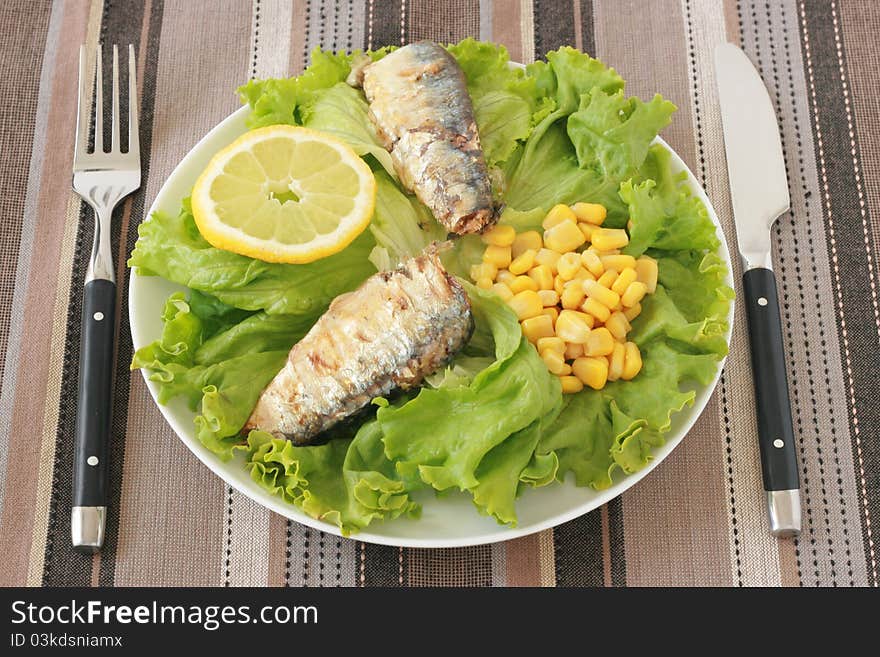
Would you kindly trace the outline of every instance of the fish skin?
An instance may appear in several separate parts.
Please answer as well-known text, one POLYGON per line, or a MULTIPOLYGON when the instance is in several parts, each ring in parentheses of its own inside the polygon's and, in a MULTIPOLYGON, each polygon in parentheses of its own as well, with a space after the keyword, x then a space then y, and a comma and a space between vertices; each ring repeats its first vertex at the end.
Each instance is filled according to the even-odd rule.
POLYGON ((311 444, 318 435, 366 407, 375 397, 384 396, 396 389, 409 389, 419 385, 425 376, 444 366, 469 339, 474 325, 467 294, 453 276, 445 271, 434 248, 417 257, 405 259, 395 270, 374 274, 355 291, 337 297, 305 337, 291 349, 285 366, 263 391, 244 429, 258 429, 300 445, 311 444))
POLYGON ((483 154, 464 75, 456 60, 441 45, 428 41, 421 41, 395 50, 376 62, 359 68, 352 75, 351 81, 361 83, 370 106, 370 115, 385 146, 389 151, 402 184, 413 192, 432 212, 437 220, 453 233, 464 234, 479 232, 495 222, 497 215, 492 196, 491 183, 483 154))

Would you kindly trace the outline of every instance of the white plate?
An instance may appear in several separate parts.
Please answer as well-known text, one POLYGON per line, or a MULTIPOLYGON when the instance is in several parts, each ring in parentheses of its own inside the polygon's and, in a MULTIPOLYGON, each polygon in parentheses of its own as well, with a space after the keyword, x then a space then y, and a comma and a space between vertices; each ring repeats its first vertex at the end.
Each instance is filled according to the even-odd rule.
MULTIPOLYGON (((415 521, 404 518, 385 523, 376 523, 354 536, 361 541, 398 546, 432 548, 470 546, 513 539, 559 525, 597 508, 633 486, 659 465, 682 440, 704 409, 721 373, 722 361, 710 385, 697 388, 693 406, 675 414, 665 444, 654 452, 654 459, 638 473, 626 476, 617 470, 612 487, 601 491, 575 487, 571 475, 565 482, 527 490, 517 502, 518 527, 511 528, 499 525, 496 521, 477 512, 468 495, 453 494, 437 500, 429 491, 415 497, 424 505, 421 518, 415 521)), ((242 454, 225 463, 202 445, 195 436, 193 414, 180 398, 166 405, 157 405, 167 421, 186 446, 210 469, 232 487, 264 506, 299 523, 339 536, 339 528, 312 518, 279 497, 271 495, 249 477, 242 454)), ((148 216, 157 211, 178 213, 182 199, 188 195, 199 174, 215 153, 246 131, 245 120, 250 110, 246 105, 233 113, 207 134, 182 160, 165 183, 151 206, 148 216)), ((162 328, 160 316, 166 298, 172 293, 185 288, 160 278, 132 275, 129 290, 129 315, 134 348, 139 348, 159 338, 162 328)), ((728 265, 727 284, 733 287, 727 245, 715 212, 704 191, 682 160, 659 137, 655 140, 671 151, 673 170, 687 172, 689 187, 705 203, 721 244, 717 253, 728 265)), ((143 371, 148 387, 155 401, 159 389, 143 371)), ((732 329, 733 307, 732 303, 728 319, 732 329)), ((730 328, 726 337, 730 343, 730 328)))

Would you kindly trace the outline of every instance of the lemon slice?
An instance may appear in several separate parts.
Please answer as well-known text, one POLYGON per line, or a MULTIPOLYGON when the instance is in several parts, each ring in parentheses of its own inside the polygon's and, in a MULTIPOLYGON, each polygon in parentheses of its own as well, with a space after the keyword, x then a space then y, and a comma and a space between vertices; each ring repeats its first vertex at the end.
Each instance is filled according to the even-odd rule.
POLYGON ((271 262, 306 263, 334 254, 349 245, 368 225, 374 209, 376 182, 370 169, 352 149, 334 137, 301 127, 275 125, 249 131, 215 155, 197 181, 192 193, 192 209, 195 221, 202 235, 214 247, 271 262))

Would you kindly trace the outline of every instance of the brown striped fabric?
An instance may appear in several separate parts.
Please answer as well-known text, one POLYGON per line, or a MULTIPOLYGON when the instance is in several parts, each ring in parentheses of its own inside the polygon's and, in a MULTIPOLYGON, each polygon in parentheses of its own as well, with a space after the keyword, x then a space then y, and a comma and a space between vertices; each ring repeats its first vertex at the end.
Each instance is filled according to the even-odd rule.
POLYGON ((880 386, 876 375, 880 342, 880 104, 878 100, 880 8, 858 0, 659 0, 649 3, 632 0, 215 0, 207 4, 176 0, 14 0, 0 4, 0 85, 16 110, 2 115, 0 262, 0 546, 1 585, 428 586, 877 586, 880 505, 880 386), (660 467, 617 500, 557 528, 492 546, 442 550, 409 549, 368 544, 310 529, 276 515, 232 490, 194 458, 165 423, 138 373, 128 372, 132 347, 125 304, 129 276, 123 264, 150 203, 177 162, 209 129, 239 105, 233 89, 249 78, 298 74, 315 47, 349 51, 428 39, 451 43, 468 36, 504 43, 515 61, 530 62, 563 45, 578 46, 618 69, 634 95, 664 94, 680 108, 664 135, 707 189, 732 249, 736 246, 713 64, 713 47, 726 39, 743 47, 764 78, 779 118, 792 205, 774 229, 774 251, 804 503, 804 531, 796 541, 778 541, 768 536, 758 459, 747 335, 741 302, 725 372, 706 410, 685 440, 660 467), (105 550, 97 557, 80 556, 69 547, 70 486, 81 290, 93 218, 69 188, 76 95, 76 55, 80 44, 136 44, 144 184, 114 215, 114 244, 119 284, 119 341, 114 403, 110 509, 105 550))

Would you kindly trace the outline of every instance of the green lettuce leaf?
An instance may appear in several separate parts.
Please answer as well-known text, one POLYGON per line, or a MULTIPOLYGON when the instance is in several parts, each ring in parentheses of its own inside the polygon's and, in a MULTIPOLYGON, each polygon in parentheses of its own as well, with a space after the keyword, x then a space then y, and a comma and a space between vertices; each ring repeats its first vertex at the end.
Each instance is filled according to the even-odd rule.
POLYGON ((369 228, 377 245, 370 258, 378 270, 387 270, 398 264, 402 257, 419 255, 430 242, 444 239, 446 232, 433 218, 429 210, 413 196, 404 193, 389 176, 382 172, 375 173, 377 187, 375 211, 369 228))
POLYGON ((301 315, 270 315, 264 312, 258 312, 204 341, 195 352, 195 364, 219 363, 233 357, 266 352, 283 350, 287 351, 307 333, 314 321, 309 317, 301 315))
POLYGON ((567 472, 572 471, 577 486, 591 486, 597 490, 610 487, 613 462, 610 452, 615 437, 612 430, 609 402, 600 391, 585 390, 580 393, 565 396, 561 410, 556 421, 543 432, 537 450, 537 454, 554 454, 558 460, 558 477, 561 481, 567 472))
POLYGON ((584 200, 605 205, 609 213, 609 224, 613 222, 613 217, 625 217, 625 207, 618 194, 620 180, 605 177, 595 170, 580 168, 575 149, 562 123, 552 125, 536 142, 536 131, 527 142, 534 147, 520 154, 518 158, 513 158, 506 185, 507 191, 504 198, 510 207, 522 211, 534 210, 545 213, 556 203, 572 204, 584 200))
POLYGON ((251 80, 237 90, 242 101, 250 105, 252 111, 248 118, 248 127, 257 128, 277 124, 302 125, 312 110, 313 105, 318 97, 338 83, 344 82, 351 70, 351 60, 357 54, 334 53, 317 48, 311 52, 311 63, 301 76, 290 78, 258 80, 251 80))
POLYGON ((190 289, 187 301, 193 313, 201 319, 205 338, 210 337, 240 322, 253 314, 253 311, 246 311, 224 303, 213 296, 194 289, 190 289))
POLYGON ((457 44, 449 46, 449 51, 456 59, 464 72, 486 161, 490 167, 502 163, 508 159, 517 147, 518 143, 527 139, 535 124, 536 114, 542 106, 534 79, 527 76, 523 70, 509 65, 509 54, 504 46, 467 39, 457 44))
POLYGON ((333 135, 345 142, 360 156, 371 155, 384 169, 388 175, 396 178, 396 174, 390 154, 382 145, 368 116, 368 105, 361 92, 343 82, 339 82, 316 97, 303 124, 306 127, 333 135))
MULTIPOLYGON (((475 316, 478 326, 482 319, 491 324, 495 347, 495 362, 475 376, 467 387, 425 388, 413 399, 399 407, 390 406, 378 409, 377 420, 382 430, 386 455, 397 462, 397 470, 405 475, 417 473, 424 482, 441 491, 453 487, 462 490, 475 490, 480 484, 477 469, 488 453, 511 436, 554 412, 561 400, 561 390, 557 378, 550 375, 534 348, 520 336, 516 317, 495 295, 467 286, 475 307, 483 306, 482 313, 475 316)), ((529 440, 515 443, 520 471, 529 464, 534 447, 529 440)), ((493 497, 484 490, 475 502, 489 511, 506 506, 500 501, 486 502, 493 497)), ((516 490, 514 486, 509 491, 511 505, 516 490)), ((509 455, 501 459, 511 468, 509 455)))
POLYGON ((652 156, 657 159, 654 165, 665 174, 659 181, 649 179, 637 184, 630 180, 620 186, 620 196, 628 206, 631 220, 630 241, 623 252, 637 257, 650 248, 672 251, 685 250, 716 250, 719 245, 715 226, 708 218, 707 209, 699 199, 692 195, 684 182, 687 174, 671 175, 669 152, 659 144, 652 147, 652 156))
POLYGON ((676 107, 658 95, 646 103, 637 98, 625 98, 622 90, 610 95, 594 87, 589 93, 582 96, 578 111, 571 114, 567 121, 567 132, 575 148, 580 168, 595 168, 606 178, 620 181, 632 175, 645 160, 650 144, 662 128, 669 124, 676 107))
POLYGON ((376 270, 367 259, 374 244, 371 234, 366 231, 341 252, 308 264, 294 265, 268 263, 212 247, 198 232, 187 201, 177 216, 158 211, 138 227, 139 237, 128 263, 174 282, 211 295, 224 304, 248 311, 264 310, 271 314, 296 314, 310 317, 314 321, 329 305, 330 301, 341 293, 352 290, 376 270))
POLYGON ((476 484, 472 489, 474 503, 479 511, 496 518, 499 523, 517 526, 515 499, 526 486, 538 488, 553 482, 558 466, 556 454, 537 456, 535 451, 543 432, 554 422, 562 406, 562 394, 548 412, 491 449, 481 460, 475 472, 476 484))
POLYGON ((548 63, 538 62, 528 67, 529 74, 535 81, 536 87, 547 94, 553 109, 536 125, 521 151, 517 151, 505 166, 507 179, 505 201, 518 210, 540 208, 546 211, 558 202, 570 204, 580 201, 602 203, 608 210, 607 226, 619 226, 626 223, 627 209, 618 192, 621 183, 638 174, 654 137, 667 124, 675 106, 658 96, 646 103, 636 98, 626 98, 623 94, 623 81, 613 69, 607 68, 600 62, 569 47, 547 54, 548 63))
POLYGON ((187 301, 183 293, 178 292, 167 298, 163 312, 163 330, 160 339, 135 351, 131 369, 144 368, 150 371, 148 379, 157 384, 159 403, 164 403, 181 396, 193 410, 201 409, 195 420, 197 436, 202 443, 225 460, 231 457, 233 449, 242 442, 238 434, 251 412, 261 391, 282 367, 289 349, 311 325, 300 316, 253 314, 222 331, 209 335, 204 329, 215 316, 216 304, 208 303, 196 294, 197 302, 187 301))
POLYGON ((689 322, 697 322, 704 318, 726 320, 730 304, 734 297, 734 291, 724 282, 728 272, 728 266, 715 252, 681 251, 673 253, 648 251, 658 259, 659 280, 676 306, 689 322))
POLYGON ((246 121, 249 128, 256 128, 279 124, 298 124, 295 112, 297 105, 297 78, 283 78, 281 79, 251 80, 246 84, 239 88, 238 92, 242 102, 249 104, 251 108, 251 113, 246 121))
POLYGON ((338 439, 319 446, 296 447, 289 441, 275 438, 264 432, 252 431, 247 440, 246 463, 254 480, 270 492, 279 495, 311 516, 339 527, 347 534, 365 527, 375 520, 396 518, 402 515, 417 517, 421 508, 409 498, 409 492, 402 481, 381 472, 388 469, 381 448, 381 435, 374 420, 364 424, 354 439, 338 439))

